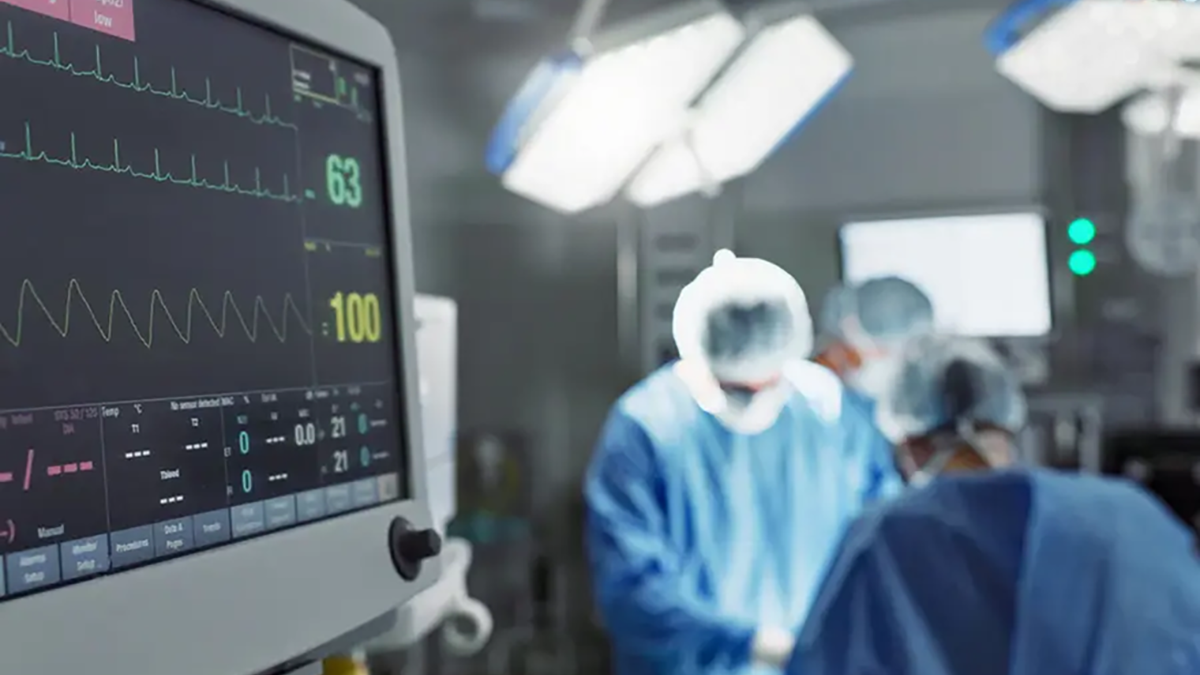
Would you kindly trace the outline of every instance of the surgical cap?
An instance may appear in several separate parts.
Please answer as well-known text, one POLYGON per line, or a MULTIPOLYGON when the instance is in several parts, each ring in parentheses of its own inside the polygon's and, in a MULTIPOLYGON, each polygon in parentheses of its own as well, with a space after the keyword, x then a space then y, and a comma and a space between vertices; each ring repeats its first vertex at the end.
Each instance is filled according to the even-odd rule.
POLYGON ((778 266, 761 259, 737 257, 723 249, 714 258, 713 265, 705 269, 681 291, 673 312, 673 334, 680 358, 702 363, 717 380, 728 382, 759 382, 778 375, 788 360, 808 357, 813 349, 813 327, 804 293, 793 277, 778 266))
POLYGON ((934 320, 932 303, 926 294, 910 282, 898 277, 883 277, 864 282, 853 291, 852 311, 864 333, 875 341, 888 342, 898 340, 904 340, 932 329, 934 320))
POLYGON ((820 334, 827 338, 843 338, 844 321, 855 314, 855 306, 854 289, 848 285, 840 284, 831 290, 824 296, 817 319, 817 328, 820 334))
POLYGON ((877 420, 880 429, 893 443, 943 430, 951 430, 960 423, 967 422, 988 424, 1016 433, 1023 427, 1026 419, 1026 402, 1015 377, 995 352, 980 341, 931 334, 917 337, 905 347, 896 376, 889 389, 878 401, 877 420))

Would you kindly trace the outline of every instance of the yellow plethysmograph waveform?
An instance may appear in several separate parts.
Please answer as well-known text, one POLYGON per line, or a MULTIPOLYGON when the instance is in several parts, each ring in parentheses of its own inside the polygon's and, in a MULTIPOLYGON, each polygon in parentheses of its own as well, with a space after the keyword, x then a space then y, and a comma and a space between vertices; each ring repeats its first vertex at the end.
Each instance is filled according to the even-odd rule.
POLYGON ((167 328, 184 344, 192 342, 195 319, 200 316, 221 339, 227 336, 231 325, 240 327, 249 341, 259 341, 261 325, 265 325, 272 336, 281 343, 286 342, 291 331, 298 330, 306 334, 312 334, 303 314, 290 294, 284 295, 279 320, 273 319, 263 296, 254 296, 252 309, 248 314, 240 308, 231 292, 224 292, 218 312, 213 312, 195 288, 189 291, 186 306, 181 315, 171 311, 161 293, 156 289, 150 293, 148 310, 144 320, 140 323, 119 290, 109 293, 107 313, 97 312, 77 280, 69 280, 63 309, 57 313, 50 309, 40 296, 32 281, 26 279, 22 283, 19 295, 15 322, 11 326, 0 322, 0 335, 14 347, 21 347, 28 312, 37 309, 62 338, 71 333, 74 310, 81 309, 91 324, 106 342, 111 342, 114 336, 114 325, 119 317, 124 317, 141 343, 147 348, 153 347, 160 328, 167 328))

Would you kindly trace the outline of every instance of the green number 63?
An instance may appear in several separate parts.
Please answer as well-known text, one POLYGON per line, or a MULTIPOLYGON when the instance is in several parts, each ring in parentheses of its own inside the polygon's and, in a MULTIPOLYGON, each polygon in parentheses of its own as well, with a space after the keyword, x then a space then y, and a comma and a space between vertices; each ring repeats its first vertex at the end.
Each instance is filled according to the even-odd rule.
POLYGON ((358 161, 354 158, 332 154, 327 157, 326 164, 326 174, 327 190, 330 201, 337 206, 347 206, 353 208, 357 208, 362 204, 363 198, 360 167, 358 161))

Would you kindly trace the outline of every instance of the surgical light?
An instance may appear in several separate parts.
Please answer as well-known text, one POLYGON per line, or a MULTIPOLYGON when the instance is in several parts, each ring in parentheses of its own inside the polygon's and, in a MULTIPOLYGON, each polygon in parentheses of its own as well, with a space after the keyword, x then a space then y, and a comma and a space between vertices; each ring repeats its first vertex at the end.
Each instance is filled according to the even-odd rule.
POLYGON ((682 112, 703 91, 745 38, 743 25, 716 4, 702 3, 679 8, 645 22, 644 30, 603 35, 592 41, 595 51, 588 56, 575 52, 546 62, 531 75, 521 93, 513 100, 488 144, 488 169, 501 176, 505 188, 563 213, 576 213, 612 200, 657 146, 679 126, 682 112))
POLYGON ((691 113, 689 122, 677 137, 664 144, 649 160, 627 190, 627 196, 638 206, 649 207, 689 193, 698 192, 752 172, 841 85, 851 71, 854 59, 814 17, 805 15, 786 19, 759 30, 738 57, 705 94, 691 113))
POLYGON ((1053 110, 1066 113, 1098 113, 1140 91, 1178 80, 1186 62, 1200 58, 1200 3, 1159 0, 1026 0, 1015 5, 988 28, 987 40, 999 72, 1053 110))

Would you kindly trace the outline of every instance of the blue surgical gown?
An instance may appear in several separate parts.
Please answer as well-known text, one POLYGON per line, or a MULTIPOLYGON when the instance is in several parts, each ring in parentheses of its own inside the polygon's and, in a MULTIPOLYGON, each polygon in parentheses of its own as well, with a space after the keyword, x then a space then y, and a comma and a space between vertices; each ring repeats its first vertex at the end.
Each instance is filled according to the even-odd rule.
POLYGON ((1018 470, 942 477, 870 511, 850 527, 797 642, 786 675, 1194 675, 1200 672, 1200 569, 1192 534, 1150 494, 1125 481, 1036 470, 1018 470))
POLYGON ((894 467, 893 454, 893 446, 875 425, 876 401, 863 393, 848 387, 845 394, 846 405, 856 410, 858 414, 871 421, 871 430, 870 453, 873 458, 871 473, 867 478, 865 493, 869 501, 887 499, 900 493, 903 488, 903 482, 894 467))
POLYGON ((702 410, 669 364, 631 389, 615 404, 598 443, 586 479, 587 541, 597 601, 612 641, 618 675, 702 675, 751 673, 749 648, 756 629, 767 626, 790 630, 799 629, 830 555, 848 523, 861 511, 869 478, 881 469, 875 468, 870 421, 845 404, 843 387, 831 371, 806 363, 797 370, 798 390, 771 429, 755 436, 732 433, 715 418, 702 410))

